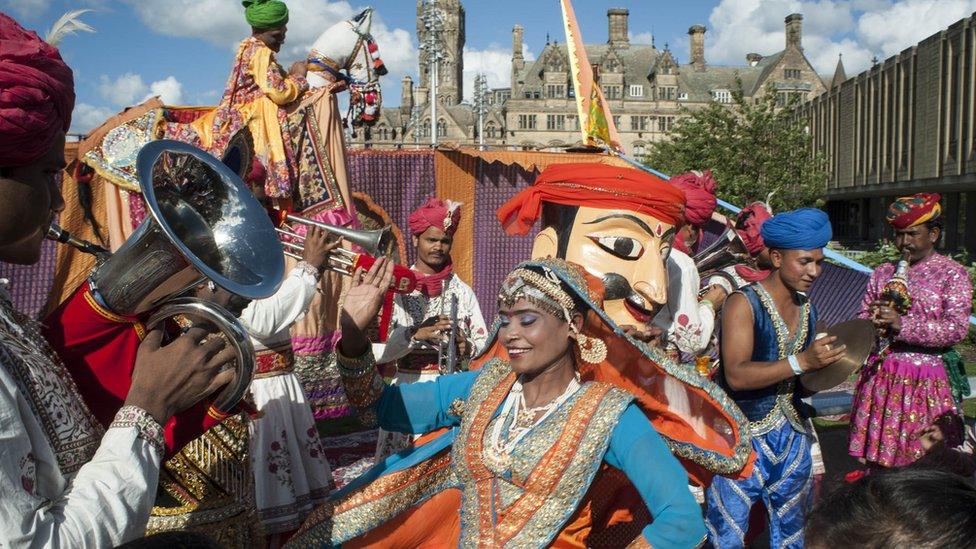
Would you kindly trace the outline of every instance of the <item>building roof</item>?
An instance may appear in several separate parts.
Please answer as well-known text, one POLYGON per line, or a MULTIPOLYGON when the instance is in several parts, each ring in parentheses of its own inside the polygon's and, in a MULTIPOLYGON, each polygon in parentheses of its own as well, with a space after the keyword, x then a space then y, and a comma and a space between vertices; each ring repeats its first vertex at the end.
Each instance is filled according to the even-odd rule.
MULTIPOLYGON (((659 54, 659 50, 650 45, 631 45, 626 48, 613 47, 608 44, 585 44, 585 49, 590 63, 601 64, 610 52, 619 59, 624 69, 624 78, 626 82, 642 82, 646 80, 659 54)), ((546 45, 538 57, 533 61, 526 65, 525 69, 518 75, 518 79, 523 84, 513 83, 513 87, 524 86, 534 88, 542 85, 542 79, 549 56, 555 53, 565 59, 569 59, 565 43, 551 43, 546 45)))
MULTIPOLYGON (((690 64, 679 65, 678 70, 679 91, 688 94, 687 100, 694 102, 710 101, 714 89, 734 89, 737 76, 742 80, 743 92, 748 96, 754 95, 764 81, 769 78, 784 54, 785 50, 764 57, 754 66, 721 66, 706 64, 705 70, 700 71, 690 64)), ((586 44, 585 48, 590 63, 602 64, 609 54, 616 56, 624 67, 624 83, 642 83, 647 82, 657 63, 668 50, 660 50, 650 45, 631 45, 627 48, 614 47, 608 44, 586 44)), ((568 56, 565 44, 549 43, 535 60, 529 63, 518 75, 519 82, 514 85, 534 90, 541 88, 546 65, 551 55, 560 55, 564 60, 568 56)))

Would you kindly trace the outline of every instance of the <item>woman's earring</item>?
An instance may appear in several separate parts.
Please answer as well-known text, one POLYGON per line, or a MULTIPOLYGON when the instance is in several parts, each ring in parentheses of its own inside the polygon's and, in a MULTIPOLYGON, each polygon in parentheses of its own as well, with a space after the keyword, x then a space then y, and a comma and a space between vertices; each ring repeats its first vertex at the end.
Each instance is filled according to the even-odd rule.
POLYGON ((577 344, 579 348, 580 356, 583 361, 592 364, 598 364, 604 361, 607 356, 607 348, 605 343, 599 338, 587 336, 579 332, 577 339, 577 344))

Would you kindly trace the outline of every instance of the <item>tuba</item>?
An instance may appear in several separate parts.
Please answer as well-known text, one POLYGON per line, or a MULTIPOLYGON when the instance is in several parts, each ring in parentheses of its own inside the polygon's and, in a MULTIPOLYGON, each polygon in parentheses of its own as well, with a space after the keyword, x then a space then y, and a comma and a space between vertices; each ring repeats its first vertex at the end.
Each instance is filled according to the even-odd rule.
MULTIPOLYGON (((204 151, 178 141, 162 140, 149 143, 138 153, 137 166, 148 216, 115 253, 75 238, 52 223, 47 236, 97 256, 97 264, 82 289, 90 308, 104 317, 148 329, 177 315, 202 320, 216 328, 236 351, 236 377, 215 399, 207 413, 213 419, 225 418, 245 395, 254 371, 254 350, 246 331, 232 314, 217 304, 187 296, 199 285, 208 281, 244 298, 257 300, 275 293, 284 276, 283 248, 265 211, 234 172, 204 151)), ((73 297, 53 314, 58 333, 51 339, 64 342, 65 361, 74 375, 105 382, 116 371, 71 348, 70 321, 79 309, 64 313, 66 306, 70 310, 73 297)), ((134 357, 131 337, 121 347, 134 357)), ((97 392, 91 395, 94 400, 104 396, 97 392)))
MULTIPOLYGON (((733 265, 744 264, 755 267, 755 261, 749 253, 747 248, 738 233, 732 225, 728 224, 726 228, 712 244, 700 251, 692 257, 700 276, 703 281, 711 275, 720 275, 722 270, 733 265)), ((737 285, 733 281, 733 286, 737 285)))

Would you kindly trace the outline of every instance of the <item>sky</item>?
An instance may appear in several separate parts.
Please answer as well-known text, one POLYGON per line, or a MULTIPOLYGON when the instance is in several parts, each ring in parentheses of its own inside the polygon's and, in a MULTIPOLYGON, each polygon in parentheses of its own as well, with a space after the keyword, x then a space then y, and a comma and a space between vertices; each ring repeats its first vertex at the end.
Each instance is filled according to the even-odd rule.
MULTIPOLYGON (((249 33, 239 0, 0 0, 0 9, 43 35, 64 11, 82 8, 94 10, 81 18, 97 30, 68 37, 61 44, 62 55, 75 72, 77 99, 71 131, 86 132, 127 106, 159 94, 167 104, 198 105, 216 104, 222 92, 237 44, 249 33)), ((688 27, 697 24, 706 25, 705 60, 712 65, 743 65, 746 53, 772 54, 784 48, 784 17, 791 13, 803 13, 803 49, 818 72, 831 76, 841 53, 849 76, 869 67, 873 56, 883 60, 976 11, 976 0, 608 0, 574 0, 574 6, 585 42, 602 43, 607 40, 607 8, 628 7, 631 38, 634 43, 654 43, 661 49, 667 43, 682 64, 688 61, 688 27)), ((565 43, 558 0, 461 0, 466 12, 465 95, 470 100, 475 74, 485 72, 490 87, 509 86, 512 26, 520 23, 525 29, 525 58, 534 60, 550 38, 565 43)), ((416 0, 373 0, 376 11, 372 31, 390 73, 382 79, 385 106, 398 105, 402 76, 409 74, 417 80, 416 0)), ((287 41, 278 59, 285 66, 304 56, 316 38, 334 23, 350 17, 369 4, 331 0, 287 0, 291 13, 287 41)))

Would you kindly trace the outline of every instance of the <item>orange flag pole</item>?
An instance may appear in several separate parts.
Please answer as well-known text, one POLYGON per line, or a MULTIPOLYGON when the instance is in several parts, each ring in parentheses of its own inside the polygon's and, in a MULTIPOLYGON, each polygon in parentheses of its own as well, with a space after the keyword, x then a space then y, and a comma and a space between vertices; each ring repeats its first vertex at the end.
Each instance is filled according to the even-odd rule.
POLYGON ((560 0, 562 11, 572 78, 574 88, 583 143, 588 146, 605 147, 614 152, 623 152, 618 132, 608 105, 601 88, 595 81, 593 69, 588 60, 577 21, 570 0, 560 0))

